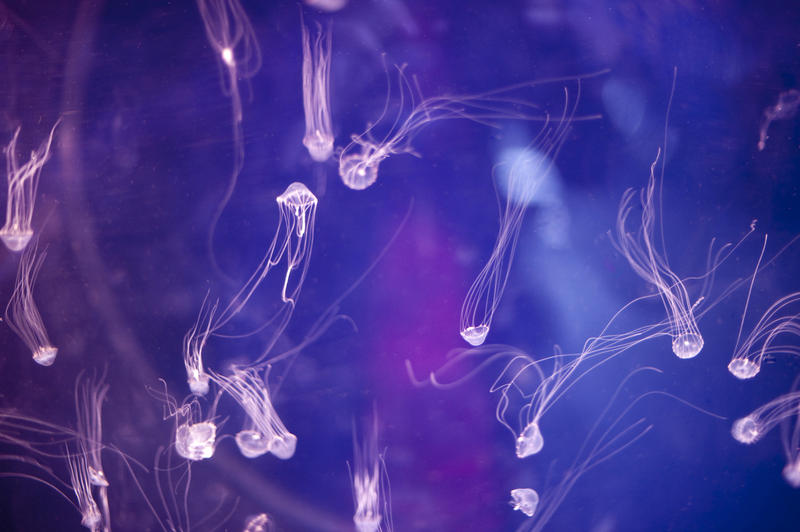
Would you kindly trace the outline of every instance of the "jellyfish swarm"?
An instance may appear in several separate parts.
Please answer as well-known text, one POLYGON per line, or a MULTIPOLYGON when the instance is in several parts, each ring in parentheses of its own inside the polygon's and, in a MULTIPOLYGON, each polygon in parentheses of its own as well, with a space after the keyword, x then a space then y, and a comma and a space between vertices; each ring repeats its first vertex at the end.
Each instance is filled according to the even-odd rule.
POLYGON ((765 109, 761 127, 759 133, 758 151, 763 151, 766 141, 768 137, 767 133, 772 121, 791 118, 795 115, 800 104, 800 90, 792 89, 779 93, 778 100, 775 105, 765 109))
POLYGON ((764 435, 781 422, 797 414, 800 409, 800 392, 795 391, 783 395, 758 408, 746 416, 738 419, 734 423, 731 430, 732 436, 742 444, 752 444, 761 439, 764 435))
MULTIPOLYGON (((417 104, 416 89, 412 86, 404 72, 405 66, 397 66, 399 97, 396 115, 384 136, 378 140, 373 132, 380 128, 389 110, 391 99, 391 80, 387 80, 387 95, 383 111, 377 120, 369 125, 363 133, 351 136, 351 141, 339 154, 339 175, 346 186, 354 190, 365 190, 377 180, 380 163, 393 154, 407 153, 416 154, 411 143, 424 126, 437 121, 449 119, 464 119, 497 128, 497 121, 506 120, 548 121, 550 116, 532 101, 532 97, 523 95, 526 89, 534 89, 586 78, 596 74, 567 78, 526 82, 478 94, 454 96, 440 96, 423 99, 417 104)), ((596 117, 582 117, 579 119, 590 119, 596 117)))
POLYGON ((38 186, 39 178, 43 167, 50 157, 50 149, 56 127, 60 124, 60 119, 53 125, 47 140, 42 143, 38 150, 32 151, 30 160, 20 167, 17 160, 16 145, 21 127, 17 128, 11 140, 4 150, 7 166, 8 193, 5 225, 0 230, 0 237, 8 249, 15 252, 23 250, 28 244, 33 234, 31 224, 38 186))
POLYGON ((539 497, 537 492, 530 488, 517 488, 510 491, 511 500, 509 504, 516 510, 520 511, 528 517, 532 517, 536 511, 539 501, 539 497))
POLYGON ((800 301, 800 292, 795 292, 781 298, 770 306, 741 344, 738 345, 728 366, 730 373, 742 380, 751 378, 758 374, 765 358, 780 354, 789 354, 800 355, 800 348, 787 344, 778 344, 777 340, 780 335, 785 334, 800 336, 800 313, 786 312, 787 308, 800 301))
POLYGON ((699 331, 686 288, 681 279, 671 270, 665 253, 661 253, 656 249, 655 228, 659 215, 656 210, 655 197, 656 182, 654 170, 661 155, 659 148, 656 158, 650 167, 650 177, 647 185, 640 193, 640 200, 642 208, 641 226, 635 234, 628 233, 627 222, 632 210, 631 204, 635 195, 633 190, 629 189, 624 193, 619 207, 616 230, 616 238, 612 238, 615 247, 626 259, 634 271, 643 279, 655 287, 664 305, 670 326, 673 354, 682 359, 688 359, 697 356, 703 348, 704 341, 699 331))
POLYGON ((351 475, 352 488, 355 510, 353 518, 357 532, 366 532, 389 531, 393 530, 390 487, 383 454, 378 451, 378 441, 377 414, 375 414, 369 427, 365 431, 360 443, 355 428, 353 433, 354 453, 351 475))
POLYGON ((46 255, 46 250, 37 255, 38 244, 34 244, 26 248, 20 259, 14 290, 5 310, 5 320, 8 325, 22 340, 32 353, 34 361, 43 366, 49 366, 53 364, 57 355, 58 349, 52 345, 49 339, 40 314, 33 298, 33 287, 46 255))
POLYGON ((268 372, 262 377, 258 370, 234 368, 232 374, 228 376, 210 372, 211 379, 238 403, 248 416, 248 425, 236 435, 236 442, 242 455, 248 458, 254 458, 270 452, 277 457, 284 460, 291 458, 295 452, 297 437, 288 431, 275 410, 266 383, 268 372))
POLYGON ((559 151, 566 139, 580 99, 580 79, 575 100, 570 103, 569 92, 565 87, 565 100, 562 114, 552 126, 548 117, 538 136, 516 159, 509 169, 505 205, 500 215, 500 225, 497 238, 489 259, 469 289, 461 308, 460 333, 463 339, 473 347, 483 344, 489 332, 494 314, 498 307, 507 283, 526 208, 547 176, 559 151))
POLYGON ((217 224, 235 189, 244 160, 244 145, 242 127, 242 106, 239 88, 239 80, 252 78, 261 68, 261 52, 252 25, 239 0, 197 0, 198 9, 202 18, 208 40, 217 57, 221 72, 221 80, 223 93, 230 98, 232 111, 233 157, 233 164, 228 186, 211 220, 208 238, 208 246, 210 257, 215 268, 219 269, 213 251, 213 242, 217 224))
POLYGON ((303 101, 305 117, 305 135, 302 141, 313 161, 323 162, 329 159, 333 152, 333 131, 331 121, 330 94, 331 31, 330 26, 325 30, 321 24, 316 24, 317 32, 312 44, 308 29, 301 16, 302 43, 303 53, 302 73, 303 81, 303 101))

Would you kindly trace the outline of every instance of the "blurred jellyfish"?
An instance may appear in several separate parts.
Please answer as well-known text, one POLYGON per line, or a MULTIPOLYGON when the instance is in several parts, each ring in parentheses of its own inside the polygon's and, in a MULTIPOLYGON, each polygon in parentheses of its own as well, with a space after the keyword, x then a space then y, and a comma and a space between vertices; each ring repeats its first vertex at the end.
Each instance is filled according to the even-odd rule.
POLYGON ((758 150, 763 151, 767 139, 769 138, 767 133, 770 126, 773 121, 791 118, 795 115, 800 104, 800 92, 795 88, 779 93, 778 100, 774 106, 769 107, 764 110, 762 123, 759 132, 758 150))
POLYGON ((223 94, 231 98, 232 114, 232 128, 234 149, 233 166, 228 186, 211 220, 208 241, 208 248, 213 266, 219 270, 213 251, 213 242, 217 224, 233 194, 244 160, 244 145, 242 127, 242 106, 239 88, 239 80, 252 78, 261 68, 261 53, 253 27, 239 0, 197 0, 198 9, 202 18, 209 43, 216 54, 222 71, 221 76, 223 94))
POLYGON ((83 442, 79 439, 79 452, 74 454, 68 454, 67 459, 71 485, 76 497, 78 507, 82 517, 81 524, 86 528, 94 532, 102 529, 102 515, 93 497, 91 489, 92 484, 90 471, 83 442))
MULTIPOLYGON (((786 418, 781 424, 781 438, 785 456, 787 462, 782 472, 784 478, 788 484, 795 488, 800 488, 800 407, 794 412, 794 420, 790 417, 786 418)), ((799 379, 795 379, 792 390, 797 390, 799 379)))
POLYGON ((655 202, 655 193, 656 183, 654 169, 661 155, 660 148, 655 160, 650 167, 650 177, 646 188, 641 191, 640 198, 642 207, 641 226, 635 235, 628 232, 627 222, 632 210, 631 204, 636 192, 628 188, 621 200, 617 219, 616 238, 611 241, 638 275, 656 288, 665 308, 670 326, 673 353, 681 359, 693 358, 699 354, 703 347, 704 341, 699 331, 693 311, 696 304, 691 304, 684 282, 671 270, 665 253, 658 252, 655 240, 655 226, 658 215, 655 202))
POLYGON ((539 498, 538 494, 535 490, 528 488, 519 488, 515 489, 512 489, 510 493, 511 499, 510 504, 514 510, 520 511, 529 517, 533 517, 539 502, 539 498))
POLYGON ((42 265, 46 257, 46 250, 37 255, 37 243, 26 248, 21 257, 14 290, 5 310, 5 321, 20 338, 32 352, 34 361, 43 366, 49 366, 53 364, 57 355, 58 349, 52 345, 49 339, 40 314, 33 298, 33 287, 42 265))
POLYGON ((185 335, 183 341, 183 351, 184 363, 187 374, 187 379, 191 392, 198 395, 204 395, 208 393, 209 387, 209 379, 204 370, 202 356, 203 350, 212 331, 213 318, 218 305, 214 304, 209 306, 208 295, 206 295, 196 322, 193 326, 185 335))
POLYGON ((314 161, 323 162, 329 159, 333 151, 334 136, 331 121, 330 98, 331 31, 330 26, 326 29, 320 24, 316 25, 317 31, 312 46, 309 31, 304 22, 301 15, 303 58, 302 68, 303 80, 303 99, 305 118, 305 135, 303 139, 303 144, 314 161))
POLYGON ((566 98, 562 115, 552 127, 548 119, 536 139, 519 154, 509 170, 506 191, 505 206, 500 215, 500 226, 497 238, 489 259, 469 289, 461 308, 460 331, 462 338, 472 346, 482 345, 489 332, 494 315, 506 286, 526 208, 547 176, 561 147, 565 141, 580 98, 580 81, 578 81, 578 90, 574 102, 570 103, 568 90, 564 89, 566 98))
POLYGON ((38 150, 32 151, 30 160, 20 167, 17 158, 16 145, 21 127, 17 128, 11 140, 4 150, 7 166, 8 193, 5 225, 0 230, 0 237, 8 249, 15 252, 23 250, 34 234, 31 225, 39 179, 43 167, 50 157, 50 150, 55 130, 61 121, 60 117, 51 129, 48 139, 41 144, 38 150))
POLYGON ((376 413, 373 417, 370 427, 366 431, 360 444, 354 427, 354 456, 351 474, 352 486, 355 509, 353 518, 357 532, 389 532, 393 530, 393 524, 391 512, 391 490, 383 453, 378 451, 378 422, 376 413))
POLYGON ((270 452, 280 459, 286 460, 293 456, 296 448, 297 437, 288 431, 275 410, 266 383, 267 371, 262 379, 258 370, 234 368, 232 374, 228 376, 210 372, 211 378, 240 405, 248 417, 248 422, 245 428, 236 434, 236 442, 242 455, 248 458, 254 458, 270 452))
POLYGON ((309 6, 316 8, 322 11, 331 12, 339 11, 348 4, 348 0, 304 0, 304 3, 309 6))
POLYGON ((742 444, 752 444, 761 439, 764 435, 781 422, 797 415, 800 410, 800 392, 793 391, 777 398, 758 408, 749 414, 735 421, 731 430, 732 436, 742 444))
MULTIPOLYGON (((550 86, 571 81, 578 82, 588 76, 528 82, 473 95, 451 96, 440 96, 423 99, 417 104, 415 94, 419 90, 413 88, 404 72, 405 66, 399 66, 398 71, 398 83, 400 95, 397 114, 388 132, 380 140, 374 137, 373 132, 384 120, 388 111, 391 97, 391 90, 389 90, 384 108, 378 120, 370 124, 363 133, 351 137, 351 141, 339 154, 339 174, 345 185, 354 190, 362 190, 370 186, 377 180, 379 164, 393 154, 406 153, 415 154, 411 142, 426 124, 442 120, 459 118, 495 127, 497 121, 507 119, 535 121, 549 121, 551 116, 531 101, 532 97, 523 95, 525 90, 550 86), (407 108, 411 109, 404 118, 407 108)), ((546 126, 543 131, 543 137, 553 136, 552 143, 557 144, 559 128, 548 134, 546 126)), ((571 114, 569 120, 577 120, 571 114)), ((590 119, 596 117, 583 117, 580 119, 590 119)))
POLYGON ((269 532, 274 530, 273 522, 265 512, 260 514, 251 516, 246 520, 243 532, 269 532))

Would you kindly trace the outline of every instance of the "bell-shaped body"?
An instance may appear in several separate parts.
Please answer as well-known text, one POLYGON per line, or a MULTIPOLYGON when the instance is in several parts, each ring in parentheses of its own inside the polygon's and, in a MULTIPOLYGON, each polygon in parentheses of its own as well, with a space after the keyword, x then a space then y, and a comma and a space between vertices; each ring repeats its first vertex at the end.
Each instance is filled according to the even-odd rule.
POLYGON ((297 437, 291 433, 285 432, 284 433, 276 434, 270 443, 270 452, 278 458, 285 460, 289 459, 294 455, 297 441, 297 437))
POLYGON ((210 422, 202 422, 193 424, 186 423, 179 426, 176 431, 176 439, 175 446, 178 454, 187 459, 197 461, 213 457, 216 432, 216 426, 210 422))
POLYGON ((681 359, 688 359, 693 358, 699 354, 703 347, 704 341, 701 335, 693 332, 686 332, 677 336, 672 343, 672 349, 674 354, 681 359))
POLYGON ((7 228, 5 227, 0 230, 0 238, 9 250, 16 252, 22 251, 27 246, 33 235, 33 230, 26 230, 16 229, 13 227, 7 228))
POLYGON ((33 353, 33 360, 39 364, 43 366, 51 366, 54 362, 56 358, 59 349, 53 346, 47 345, 37 348, 33 353))
POLYGON ((489 332, 489 327, 486 325, 470 326, 462 331, 460 333, 463 339, 473 346, 479 346, 483 344, 489 332))
POLYGON ((539 501, 538 493, 534 490, 529 488, 517 488, 510 491, 511 499, 510 503, 514 510, 520 511, 529 517, 533 516, 537 508, 539 501))
POLYGON ((539 453, 543 447, 543 439, 537 422, 533 421, 527 425, 516 441, 516 454, 518 458, 523 458, 539 453))
POLYGON ((374 161, 360 153, 354 153, 340 158, 339 165, 339 174, 344 184, 348 187, 354 190, 363 190, 371 186, 377 180, 379 161, 374 161))
POLYGON ((792 462, 787 463, 782 472, 784 478, 788 484, 795 488, 800 488, 800 458, 792 462))
POLYGON ((753 378, 760 370, 760 366, 751 360, 744 358, 738 358, 731 360, 728 366, 729 372, 737 378, 743 380, 753 378))
POLYGON ((254 430, 242 430, 236 434, 235 440, 242 455, 248 458, 255 458, 263 455, 270 451, 270 440, 259 432, 254 430))
POLYGON ((732 436, 741 443, 748 444, 754 443, 761 436, 761 432, 757 423, 752 417, 748 416, 736 420, 732 428, 732 436))

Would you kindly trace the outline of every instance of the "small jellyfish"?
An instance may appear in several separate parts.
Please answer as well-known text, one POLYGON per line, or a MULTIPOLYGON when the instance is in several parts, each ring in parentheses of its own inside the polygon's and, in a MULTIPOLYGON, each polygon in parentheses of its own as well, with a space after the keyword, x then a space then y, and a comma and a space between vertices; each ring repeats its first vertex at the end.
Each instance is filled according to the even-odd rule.
POLYGON ((390 488, 389 481, 383 454, 378 451, 378 426, 377 414, 374 414, 370 427, 366 430, 362 441, 360 443, 354 426, 354 456, 351 474, 352 487, 355 510, 353 517, 357 532, 375 532, 382 531, 387 532, 393 530, 391 511, 390 488))
POLYGON ((540 431, 537 420, 534 420, 529 423, 518 437, 516 443, 516 454, 518 458, 524 458, 539 453, 543 447, 543 438, 540 431))
MULTIPOLYGON (((750 332, 740 344, 738 336, 734 354, 728 366, 730 373, 739 379, 750 379, 759 373, 764 360, 779 354, 790 353, 796 353, 797 349, 794 345, 778 342, 784 335, 800 336, 800 314, 796 310, 789 310, 790 306, 794 305, 800 301, 800 292, 794 292, 779 299, 768 308, 750 332)), ((749 292, 748 298, 742 318, 739 334, 740 336, 749 301, 749 292)))
POLYGON ((206 422, 192 423, 188 422, 178 426, 176 430, 176 436, 175 447, 178 454, 185 458, 193 461, 197 461, 210 458, 213 456, 216 437, 216 425, 211 422, 206 422))
MULTIPOLYGON (((405 66, 398 66, 399 99, 397 115, 392 119, 386 118, 391 99, 391 80, 383 111, 378 119, 369 125, 363 133, 351 136, 351 142, 339 153, 339 175, 345 185, 354 190, 364 190, 376 182, 380 163, 391 155, 404 153, 415 154, 411 143, 416 135, 428 124, 442 120, 463 119, 493 127, 501 120, 551 121, 549 114, 541 110, 526 91, 556 86, 560 83, 577 82, 596 74, 551 80, 526 82, 477 94, 454 96, 440 96, 422 99, 417 103, 419 89, 412 86, 405 73, 405 66), (376 138, 376 131, 385 127, 385 122, 391 123, 382 138, 376 138)), ((579 119, 589 119, 597 117, 582 117, 579 119)), ((570 121, 577 118, 569 116, 570 121)))
POLYGON ((274 529, 273 522, 265 512, 260 514, 251 516, 247 518, 242 532, 268 532, 274 529))
POLYGON ((800 488, 800 460, 795 460, 797 461, 787 463, 783 469, 782 474, 784 478, 788 484, 795 488, 800 488))
POLYGON ((191 392, 197 395, 206 395, 209 390, 209 378, 204 369, 202 355, 207 341, 212 332, 213 320, 217 307, 216 303, 210 304, 206 295, 197 319, 194 325, 185 335, 183 341, 183 355, 184 363, 187 374, 187 379, 191 392))
POLYGON ((496 241, 488 260, 470 287, 461 308, 459 332, 464 340, 472 346, 479 346, 484 342, 489 332, 493 317, 499 305, 507 283, 513 261, 521 227, 527 207, 550 172, 556 156, 565 141, 580 98, 580 82, 574 102, 569 101, 569 92, 565 90, 566 99, 561 117, 552 124, 548 119, 534 141, 517 156, 508 171, 507 187, 504 207, 500 214, 500 225, 496 241))
POLYGON ((796 89, 790 89, 779 94, 778 99, 775 105, 765 109, 763 118, 759 133, 758 151, 763 151, 767 139, 769 138, 767 133, 770 126, 773 121, 791 118, 795 115, 800 104, 800 91, 796 89))
POLYGON ((70 477, 70 483, 77 500, 77 505, 82 517, 81 524, 86 528, 93 532, 97 532, 102 529, 102 525, 103 517, 92 495, 89 467, 82 443, 78 443, 81 449, 78 453, 72 454, 68 452, 67 461, 70 477))
POLYGON ((322 11, 331 12, 339 11, 348 4, 348 0, 304 0, 304 3, 309 6, 316 8, 322 11))
POLYGON ((15 288, 5 310, 5 321, 20 338, 32 352, 34 361, 43 366, 49 366, 53 364, 57 355, 58 349, 51 344, 36 304, 33 298, 33 287, 42 265, 46 257, 46 250, 37 255, 37 245, 34 241, 34 244, 26 248, 21 257, 17 273, 15 288))
POLYGON ((53 126, 47 140, 42 143, 38 150, 32 151, 30 160, 20 167, 17 160, 16 145, 20 131, 18 126, 11 140, 4 150, 7 163, 8 194, 5 225, 0 230, 0 237, 8 249, 15 252, 19 252, 27 246, 33 235, 31 224, 38 186, 39 178, 43 167, 50 157, 50 150, 55 130, 60 122, 60 118, 53 126))
POLYGON ((331 33, 329 26, 326 30, 320 23, 316 25, 317 31, 312 45, 309 31, 304 22, 301 15, 302 43, 303 53, 302 73, 303 81, 303 101, 305 117, 305 135, 302 141, 313 161, 323 162, 329 159, 333 152, 334 135, 331 122, 330 95, 331 33))
POLYGON ((778 424, 796 415, 800 409, 800 392, 793 391, 777 398, 756 409, 748 415, 736 420, 731 429, 732 436, 742 444, 752 444, 756 442, 778 424))
POLYGON ((274 409, 266 383, 267 371, 263 378, 256 369, 246 369, 234 368, 231 375, 225 375, 209 372, 212 379, 241 406, 247 415, 249 426, 236 435, 236 443, 244 457, 254 458, 269 452, 283 460, 291 458, 295 453, 297 437, 289 432, 274 409))
POLYGON ((510 490, 511 500, 509 503, 514 509, 520 511, 530 518, 535 514, 539 501, 538 493, 534 489, 526 488, 519 488, 510 490))

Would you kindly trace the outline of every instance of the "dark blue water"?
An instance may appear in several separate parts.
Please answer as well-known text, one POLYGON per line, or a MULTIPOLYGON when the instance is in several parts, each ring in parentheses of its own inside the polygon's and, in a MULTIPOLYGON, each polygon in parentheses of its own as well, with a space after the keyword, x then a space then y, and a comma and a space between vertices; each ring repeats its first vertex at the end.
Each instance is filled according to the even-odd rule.
MULTIPOLYGON (((800 367, 796 354, 776 355, 752 381, 736 381, 726 369, 735 347, 748 287, 767 234, 766 263, 755 279, 743 330, 746 335, 771 302, 797 289, 798 244, 779 252, 799 231, 800 120, 790 117, 772 122, 764 150, 757 149, 763 112, 800 81, 797 39, 800 10, 780 2, 748 3, 504 2, 354 1, 332 15, 304 7, 306 21, 332 22, 331 106, 336 147, 343 147, 383 110, 388 84, 396 107, 395 65, 401 65, 423 97, 476 93, 531 80, 606 72, 582 81, 576 115, 596 119, 574 122, 544 188, 526 211, 512 268, 486 343, 511 345, 537 360, 559 348, 574 354, 628 302, 655 292, 614 248, 609 237, 624 190, 645 187, 656 152, 664 146, 668 99, 673 85, 660 215, 668 264, 682 280, 707 273, 708 248, 741 241, 756 219, 755 230, 717 270, 709 302, 698 322, 706 344, 698 357, 681 361, 671 352, 669 335, 650 339, 614 357, 568 389, 540 421, 546 444, 540 454, 521 460, 514 455, 514 436, 494 419, 498 396, 488 392, 503 366, 494 363, 451 390, 412 386, 405 360, 420 378, 443 366, 451 349, 466 347, 458 333, 461 302, 492 250, 498 231, 498 191, 492 172, 505 150, 525 147, 542 128, 537 121, 499 120, 495 129, 461 119, 431 123, 412 142, 419 157, 399 153, 382 162, 377 183, 364 191, 349 190, 338 177, 336 159, 314 164, 305 149, 301 78, 300 8, 294 2, 242 1, 262 51, 261 69, 240 82, 244 162, 233 195, 219 218, 210 255, 207 234, 229 183, 234 156, 231 101, 223 91, 221 67, 194 2, 11 2, 0 8, 0 142, 7 143, 19 125, 21 157, 37 147, 58 117, 64 117, 39 183, 33 226, 48 254, 33 293, 59 357, 52 367, 40 367, 9 327, 0 327, 0 408, 62 425, 75 426, 74 381, 82 370, 105 372, 110 389, 103 410, 104 469, 110 483, 111 526, 118 530, 159 530, 169 514, 189 512, 176 528, 242 530, 246 517, 266 512, 278 530, 352 530, 353 505, 347 462, 352 459, 352 428, 376 410, 391 490, 394 530, 512 530, 534 526, 508 504, 510 489, 532 487, 543 500, 559 488, 589 432, 620 383, 639 367, 660 369, 632 374, 602 424, 625 412, 620 429, 642 418, 653 428, 634 444, 579 477, 545 526, 545 530, 799 530, 800 494, 780 476, 786 460, 778 427, 750 447, 730 437, 732 421, 790 390, 800 367), (181 353, 182 336, 191 327, 206 293, 227 302, 257 266, 279 223, 275 199, 293 181, 303 182, 318 198, 314 246, 298 305, 273 354, 291 350, 343 292, 338 320, 300 354, 275 364, 269 373, 275 409, 299 443, 292 459, 243 458, 232 439, 244 420, 241 408, 224 396, 217 411, 220 436, 213 459, 192 464, 189 496, 171 501, 169 485, 156 486, 153 465, 159 446, 169 454, 175 426, 153 394, 166 388, 179 402, 189 393, 181 353), (721 420, 664 395, 639 396, 658 389, 727 419, 721 420), (119 451, 137 472, 140 491, 119 451)), ((54 490, 23 478, 2 478, 0 516, 3 530, 81 530, 80 513, 54 490)), ((211 339, 205 353, 206 366, 221 371, 260 355, 266 335, 211 339)), ((228 331, 247 332, 280 308, 281 264, 228 331)), ((614 323, 616 334, 665 320, 664 305, 652 297, 614 323)), ((542 110, 561 110, 566 85, 574 98, 575 84, 554 82, 533 94, 542 110)), ((0 301, 11 296, 20 256, 1 250, 0 301)), ((58 477, 69 479, 63 458, 39 457, 58 477)), ((174 480, 185 482, 185 465, 173 452, 174 480)), ((703 282, 688 280, 688 295, 695 302, 703 282)), ((16 460, 6 460, 2 472, 28 471, 16 460)), ((5 444, 1 454, 27 455, 23 447, 5 444)), ((798 337, 785 335, 782 345, 798 346, 798 337)), ((449 375, 464 375, 474 362, 449 375)))

